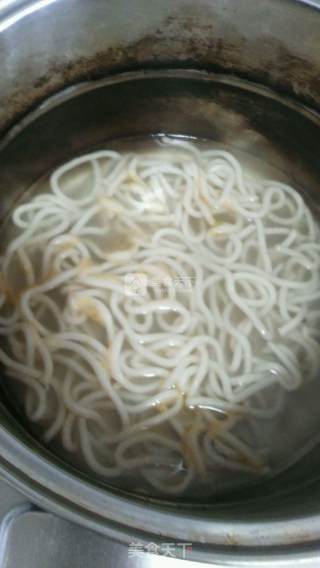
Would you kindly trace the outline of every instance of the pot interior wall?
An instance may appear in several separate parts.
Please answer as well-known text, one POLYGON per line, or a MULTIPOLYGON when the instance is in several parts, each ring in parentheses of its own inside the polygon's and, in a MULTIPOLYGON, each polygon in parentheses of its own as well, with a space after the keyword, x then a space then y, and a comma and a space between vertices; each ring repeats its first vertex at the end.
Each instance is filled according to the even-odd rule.
MULTIPOLYGON (((16 201, 37 179, 68 158, 100 146, 106 146, 115 139, 162 134, 183 135, 212 140, 237 152, 243 151, 272 165, 288 176, 291 182, 311 199, 316 209, 320 203, 320 164, 317 151, 320 123, 316 114, 288 100, 281 99, 274 93, 246 82, 198 71, 151 71, 124 74, 96 82, 80 84, 65 91, 48 100, 13 129, 2 142, 0 153, 0 186, 3 192, 1 204, 1 218, 3 219, 16 201)), ((277 494, 279 514, 286 510, 289 515, 297 493, 303 491, 305 508, 314 502, 315 490, 320 491, 320 454, 316 449, 290 470, 265 484, 251 488, 250 493, 231 494, 215 502, 212 514, 216 515, 223 508, 232 506, 233 514, 243 514, 243 502, 247 502, 246 515, 254 515, 263 510, 265 517, 273 508, 273 499, 277 494)), ((2 424, 32 449, 54 464, 59 464, 73 472, 71 465, 61 463, 55 456, 40 446, 25 429, 29 426, 17 415, 4 391, 2 397, 2 424)), ((99 482, 89 481, 98 487, 99 482)))

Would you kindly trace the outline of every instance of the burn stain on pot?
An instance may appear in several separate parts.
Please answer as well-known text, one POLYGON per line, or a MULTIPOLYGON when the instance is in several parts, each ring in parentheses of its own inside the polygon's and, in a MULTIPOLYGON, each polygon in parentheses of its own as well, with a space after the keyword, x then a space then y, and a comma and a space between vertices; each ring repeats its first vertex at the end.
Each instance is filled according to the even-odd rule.
POLYGON ((166 68, 198 69, 228 74, 273 88, 280 93, 298 98, 303 102, 317 108, 320 89, 320 76, 319 69, 288 51, 284 44, 272 39, 272 60, 265 59, 264 47, 271 38, 262 36, 248 43, 230 23, 225 24, 223 39, 216 31, 215 24, 198 24, 196 15, 187 13, 183 15, 180 13, 165 19, 161 27, 139 40, 128 45, 110 47, 103 51, 99 49, 93 57, 80 57, 77 61, 51 65, 47 73, 36 80, 31 88, 23 92, 17 91, 8 102, 5 118, 0 119, 0 131, 5 132, 17 121, 51 95, 65 88, 80 82, 100 79, 108 75, 125 71, 166 68))

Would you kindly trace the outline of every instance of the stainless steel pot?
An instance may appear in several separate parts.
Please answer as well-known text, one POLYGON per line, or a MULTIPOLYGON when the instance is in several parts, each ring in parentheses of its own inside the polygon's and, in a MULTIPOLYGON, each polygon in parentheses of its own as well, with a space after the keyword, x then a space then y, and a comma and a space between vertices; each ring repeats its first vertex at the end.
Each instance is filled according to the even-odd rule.
MULTIPOLYGON (((304 185, 318 199, 320 177, 319 148, 320 74, 320 3, 313 1, 273 0, 130 0, 40 0, 34 1, 2 0, 0 5, 0 129, 2 136, 0 163, 1 207, 3 215, 17 196, 39 175, 67 156, 118 137, 160 133, 177 133, 211 138, 265 157, 288 172, 298 185, 304 185)), ((124 542, 137 538, 141 541, 193 541, 192 558, 205 561, 220 560, 239 566, 264 558, 267 564, 276 558, 284 561, 306 559, 316 553, 320 536, 320 455, 316 450, 285 474, 244 494, 231 495, 214 503, 164 503, 140 498, 104 485, 82 474, 41 446, 17 418, 3 392, 0 409, 0 470, 8 480, 39 505, 124 542)))

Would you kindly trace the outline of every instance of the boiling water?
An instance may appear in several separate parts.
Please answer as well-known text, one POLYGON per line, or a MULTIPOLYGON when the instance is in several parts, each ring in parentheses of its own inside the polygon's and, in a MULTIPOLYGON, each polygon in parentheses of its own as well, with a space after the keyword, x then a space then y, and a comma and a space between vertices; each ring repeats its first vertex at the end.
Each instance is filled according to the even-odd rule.
POLYGON ((31 421, 40 437, 60 454, 115 485, 143 493, 171 496, 208 496, 270 476, 291 465, 317 442, 318 422, 316 408, 317 371, 320 358, 319 311, 320 252, 318 227, 304 201, 289 186, 284 174, 243 153, 236 154, 241 163, 211 143, 162 137, 149 140, 134 139, 107 145, 111 152, 98 152, 36 182, 15 212, 5 227, 2 266, 2 305, 0 322, 4 345, 0 357, 7 370, 7 388, 31 421))

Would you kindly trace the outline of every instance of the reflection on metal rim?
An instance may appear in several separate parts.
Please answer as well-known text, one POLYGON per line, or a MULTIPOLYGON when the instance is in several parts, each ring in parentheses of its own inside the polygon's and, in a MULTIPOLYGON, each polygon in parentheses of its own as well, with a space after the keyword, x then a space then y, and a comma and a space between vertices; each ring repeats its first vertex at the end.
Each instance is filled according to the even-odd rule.
POLYGON ((4 31, 16 23, 24 18, 45 7, 52 3, 58 0, 38 0, 38 1, 26 6, 21 8, 18 12, 13 13, 13 14, 6 17, 0 22, 0 33, 4 31))

